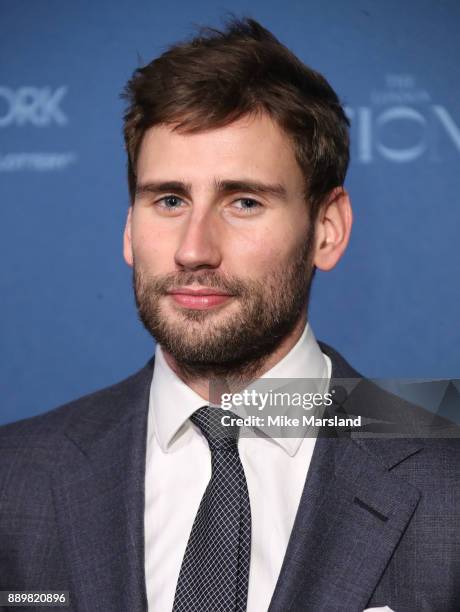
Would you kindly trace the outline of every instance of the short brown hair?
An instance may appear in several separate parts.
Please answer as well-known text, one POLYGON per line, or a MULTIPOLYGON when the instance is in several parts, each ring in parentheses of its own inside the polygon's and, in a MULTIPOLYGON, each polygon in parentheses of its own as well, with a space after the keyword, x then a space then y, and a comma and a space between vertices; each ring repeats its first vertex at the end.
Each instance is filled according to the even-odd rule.
POLYGON ((314 219, 323 199, 334 187, 343 185, 349 161, 349 122, 336 94, 324 77, 304 64, 272 34, 253 19, 238 20, 232 17, 223 31, 207 27, 202 29, 195 38, 172 46, 159 57, 145 66, 135 70, 122 95, 129 103, 124 119, 124 134, 128 160, 128 178, 131 202, 135 197, 137 156, 145 131, 154 125, 163 124, 173 125, 180 133, 191 133, 224 126, 245 115, 266 112, 293 140, 296 158, 305 177, 306 196, 311 206, 311 214, 314 219))

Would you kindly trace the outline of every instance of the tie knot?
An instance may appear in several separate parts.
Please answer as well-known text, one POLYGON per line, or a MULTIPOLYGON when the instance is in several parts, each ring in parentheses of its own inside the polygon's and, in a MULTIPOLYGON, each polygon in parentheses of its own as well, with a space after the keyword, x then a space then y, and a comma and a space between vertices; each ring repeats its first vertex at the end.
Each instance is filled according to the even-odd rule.
POLYGON ((227 414, 220 408, 216 407, 204 406, 194 412, 190 418, 193 423, 199 428, 207 440, 209 447, 211 451, 218 450, 237 452, 238 427, 233 425, 223 425, 221 419, 227 414))

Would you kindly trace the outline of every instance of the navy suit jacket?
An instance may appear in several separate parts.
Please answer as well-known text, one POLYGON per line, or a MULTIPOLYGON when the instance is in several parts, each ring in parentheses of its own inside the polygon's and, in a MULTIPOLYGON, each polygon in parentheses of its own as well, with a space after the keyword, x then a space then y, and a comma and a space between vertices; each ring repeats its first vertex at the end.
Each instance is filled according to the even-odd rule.
MULTIPOLYGON (((120 383, 77 400, 45 414, 0 427, 0 590, 70 590, 71 605, 68 609, 74 612, 139 612, 147 610, 144 565, 144 486, 148 400, 154 363, 152 358, 141 370, 120 383)), ((281 571, 268 612, 356 612, 372 606, 389 606, 397 612, 458 612, 460 608, 460 449, 459 439, 353 439, 349 437, 320 437, 317 441, 281 571)), ((426 418, 426 413, 368 383, 362 393, 354 393, 350 412, 367 413, 375 407, 407 416, 408 421, 426 418)), ((321 348, 332 359, 332 380, 359 376, 335 350, 321 343, 321 348)))

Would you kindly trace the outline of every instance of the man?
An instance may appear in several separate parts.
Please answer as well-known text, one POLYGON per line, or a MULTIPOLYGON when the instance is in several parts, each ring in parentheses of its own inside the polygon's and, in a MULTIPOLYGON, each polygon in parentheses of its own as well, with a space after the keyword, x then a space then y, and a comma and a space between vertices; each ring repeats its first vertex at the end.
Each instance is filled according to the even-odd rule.
MULTIPOLYGON (((177 45, 134 74, 125 92, 129 105, 124 121, 131 200, 124 235, 124 258, 132 269, 136 301, 141 321, 157 341, 155 355, 144 368, 124 381, 43 415, 0 429, 0 589, 5 590, 69 590, 72 611, 263 611, 353 611, 386 606, 399 612, 460 610, 459 492, 456 488, 460 471, 457 440, 330 437, 279 437, 255 427, 253 437, 243 437, 236 427, 222 428, 222 411, 209 398, 214 379, 242 389, 256 379, 317 379, 334 389, 334 381, 360 377, 335 350, 316 341, 307 319, 307 302, 314 271, 333 269, 347 247, 352 223, 351 203, 343 185, 348 164, 348 122, 336 95, 322 76, 305 66, 255 20, 233 21, 224 32, 205 30, 194 40, 177 45)), ((368 383, 334 401, 351 414, 368 414, 373 405, 390 416, 402 411, 406 423, 425 422, 427 415, 368 383)))

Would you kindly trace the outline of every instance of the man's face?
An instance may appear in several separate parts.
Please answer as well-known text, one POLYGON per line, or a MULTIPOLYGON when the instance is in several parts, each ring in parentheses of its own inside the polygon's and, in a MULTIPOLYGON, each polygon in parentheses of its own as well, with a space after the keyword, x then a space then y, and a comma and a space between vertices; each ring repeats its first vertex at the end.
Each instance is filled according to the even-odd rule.
POLYGON ((204 373, 236 372, 266 357, 304 318, 312 267, 311 261, 313 238, 305 197, 304 178, 296 161, 291 141, 267 115, 245 117, 225 127, 192 134, 181 134, 166 126, 155 126, 146 132, 140 149, 137 166, 137 195, 126 225, 124 251, 126 262, 134 267, 133 276, 136 299, 141 320, 160 344, 180 364, 204 373))

